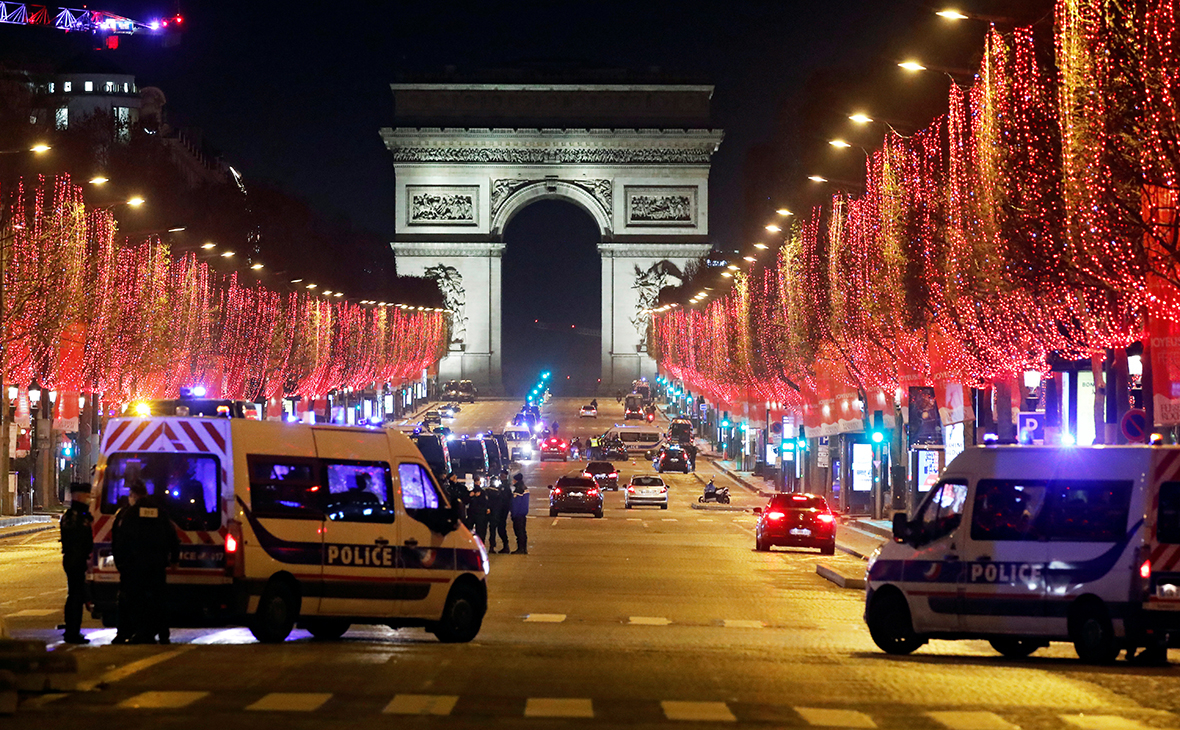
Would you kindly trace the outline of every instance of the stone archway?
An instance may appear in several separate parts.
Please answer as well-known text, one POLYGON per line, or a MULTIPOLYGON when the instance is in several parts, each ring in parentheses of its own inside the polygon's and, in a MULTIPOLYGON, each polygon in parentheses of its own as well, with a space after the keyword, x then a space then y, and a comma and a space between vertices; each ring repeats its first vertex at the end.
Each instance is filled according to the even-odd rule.
POLYGON ((394 248, 400 273, 438 277, 458 318, 450 354, 440 365, 440 377, 472 379, 485 393, 501 390, 501 259, 504 229, 515 214, 537 200, 558 199, 573 203, 591 215, 600 229, 602 265, 602 381, 604 393, 627 388, 637 376, 655 377, 655 363, 646 355, 646 314, 660 285, 708 250, 708 176, 711 157, 722 140, 722 132, 707 128, 710 86, 588 86, 393 84, 396 127, 381 130, 393 158, 397 181, 394 248))

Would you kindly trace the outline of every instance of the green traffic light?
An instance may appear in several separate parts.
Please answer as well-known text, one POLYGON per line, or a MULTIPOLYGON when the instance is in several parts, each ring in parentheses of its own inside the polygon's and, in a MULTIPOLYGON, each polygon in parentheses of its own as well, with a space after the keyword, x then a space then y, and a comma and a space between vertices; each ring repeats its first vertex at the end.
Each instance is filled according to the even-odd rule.
POLYGON ((873 442, 878 444, 884 442, 884 434, 880 431, 872 431, 871 438, 873 442))

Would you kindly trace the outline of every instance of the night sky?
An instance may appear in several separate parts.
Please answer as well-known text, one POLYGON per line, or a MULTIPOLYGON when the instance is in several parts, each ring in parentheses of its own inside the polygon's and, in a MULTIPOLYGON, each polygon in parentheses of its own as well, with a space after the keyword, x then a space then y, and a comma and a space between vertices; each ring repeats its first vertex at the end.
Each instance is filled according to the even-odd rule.
MULTIPOLYGON (((139 84, 163 89, 172 125, 196 127, 246 179, 273 182, 328 216, 343 215, 357 227, 393 239, 393 167, 377 131, 392 122, 390 82, 442 75, 450 66, 457 81, 525 68, 614 69, 650 76, 656 66, 669 80, 714 83, 713 124, 727 133, 712 167, 710 199, 711 230, 716 249, 736 249, 748 244, 774 208, 785 203, 799 211, 829 195, 803 179, 816 171, 834 179, 863 179, 863 154, 831 149, 825 139, 839 135, 872 149, 881 133, 850 128, 846 115, 863 110, 913 132, 945 108, 948 78, 935 72, 909 78, 894 65, 911 55, 951 69, 971 69, 977 63, 986 26, 979 22, 952 24, 932 15, 937 5, 907 0, 816 0, 809 2, 650 2, 391 2, 281 3, 187 1, 133 2, 97 0, 89 6, 144 20, 182 11, 186 25, 179 44, 169 47, 133 38, 107 57, 136 76, 139 84)), ((522 300, 505 304, 505 334, 515 333, 525 351, 505 356, 523 370, 569 367, 577 359, 567 354, 551 362, 523 334, 532 320, 597 329, 600 296, 594 240, 583 241, 589 219, 571 206, 553 205, 525 214, 508 229, 504 290, 519 292, 522 300), (546 278, 547 251, 562 240, 573 241, 585 288, 546 278)), ((89 47, 89 40, 46 29, 0 26, 0 56, 10 63, 68 56, 89 47)), ((1050 0, 979 0, 957 4, 960 9, 1049 26, 1052 4, 1050 0)))

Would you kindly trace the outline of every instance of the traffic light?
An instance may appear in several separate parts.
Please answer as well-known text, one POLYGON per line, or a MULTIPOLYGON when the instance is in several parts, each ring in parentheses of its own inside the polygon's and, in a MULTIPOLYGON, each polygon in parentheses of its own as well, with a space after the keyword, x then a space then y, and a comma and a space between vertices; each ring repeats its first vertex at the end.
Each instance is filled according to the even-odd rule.
POLYGON ((796 440, 798 450, 803 451, 807 449, 807 439, 805 426, 800 426, 798 436, 796 440))
POLYGON ((731 427, 731 424, 727 417, 721 421, 721 427, 727 429, 731 427))
POLYGON ((874 444, 879 444, 883 443, 885 439, 884 416, 883 411, 879 410, 874 410, 872 417, 872 425, 869 436, 874 444))

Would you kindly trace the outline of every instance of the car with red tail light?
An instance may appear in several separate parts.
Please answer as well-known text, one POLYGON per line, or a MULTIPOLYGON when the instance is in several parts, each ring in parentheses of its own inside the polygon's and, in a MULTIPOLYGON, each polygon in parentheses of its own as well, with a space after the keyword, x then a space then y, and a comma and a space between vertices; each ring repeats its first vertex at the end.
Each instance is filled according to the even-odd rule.
POLYGON ((656 475, 634 475, 625 489, 624 500, 625 509, 631 509, 635 506, 643 505, 658 506, 662 509, 668 509, 668 487, 662 478, 656 475))
POLYGON ((593 479, 602 490, 609 489, 617 492, 619 488, 618 479, 619 475, 618 470, 612 463, 604 461, 590 461, 583 470, 582 475, 584 477, 593 479))
POLYGON ((766 551, 775 546, 819 548, 823 554, 832 555, 835 550, 836 520, 822 495, 796 494, 774 494, 765 507, 753 510, 760 517, 756 526, 756 550, 766 551))
POLYGON ((602 518, 604 500, 601 489, 593 479, 581 476, 562 476, 550 489, 550 516, 555 517, 562 513, 590 513, 596 518, 602 518))

